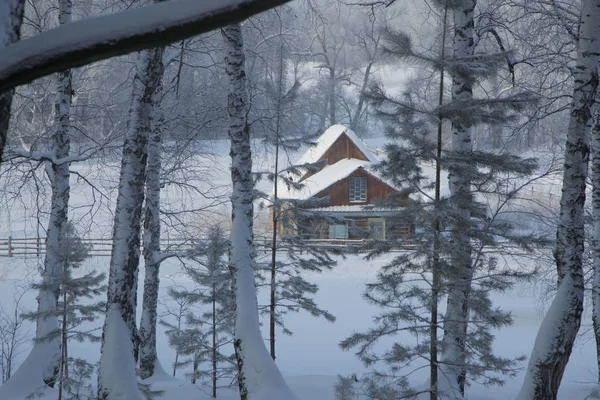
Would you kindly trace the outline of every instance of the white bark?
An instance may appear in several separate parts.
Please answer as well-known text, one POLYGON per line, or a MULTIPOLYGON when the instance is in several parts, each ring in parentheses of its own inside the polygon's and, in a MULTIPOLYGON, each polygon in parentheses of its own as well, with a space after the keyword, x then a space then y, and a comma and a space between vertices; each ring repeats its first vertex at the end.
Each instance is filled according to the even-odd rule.
POLYGON ((258 13, 283 4, 292 0, 221 0, 217 1, 173 0, 165 4, 156 4, 117 13, 113 15, 80 21, 39 34, 27 40, 18 41, 25 0, 3 0, 0 4, 0 46, 2 53, 0 60, 0 162, 1 164, 10 118, 10 108, 12 101, 12 90, 16 87, 52 73, 132 52, 164 45, 216 29, 230 23, 237 22, 258 13))
POLYGON ((247 121, 248 101, 242 31, 240 24, 235 24, 222 29, 226 52, 225 63, 230 82, 228 101, 228 110, 230 118, 229 134, 231 141, 230 153, 232 160, 231 174, 233 187, 232 198, 232 221, 230 243, 230 268, 232 272, 235 297, 235 335, 234 342, 238 364, 240 394, 242 400, 272 400, 296 398, 288 387, 276 365, 269 355, 260 331, 254 274, 252 265, 253 217, 253 195, 252 158, 249 125, 247 121))
MULTIPOLYGON (((448 273, 448 295, 447 306, 444 322, 444 336, 441 348, 441 370, 448 387, 440 388, 440 393, 446 391, 445 396, 460 398, 464 395, 466 352, 465 348, 468 325, 468 301, 474 272, 471 259, 471 246, 468 231, 468 222, 472 208, 471 183, 469 177, 450 171, 449 178, 451 196, 450 200, 455 213, 460 220, 451 227, 451 239, 455 247, 451 258, 451 269, 448 273)), ((474 54, 475 46, 473 26, 473 19, 476 0, 463 0, 453 11, 454 24, 453 53, 454 58, 469 58, 474 54)), ((464 123, 454 121, 452 125, 452 151, 456 154, 466 154, 472 152, 471 127, 464 123)), ((472 81, 467 77, 454 75, 452 85, 452 100, 469 102, 473 97, 472 81)))
POLYGON ((585 193, 589 154, 589 142, 592 120, 596 107, 595 101, 598 85, 598 67, 600 48, 600 0, 586 0, 582 2, 577 64, 574 70, 575 82, 572 99, 572 105, 566 143, 560 215, 555 253, 559 283, 557 294, 550 307, 538 333, 523 385, 518 397, 519 400, 541 399, 548 400, 556 399, 558 389, 580 325, 583 306, 584 284, 582 265, 582 257, 584 246, 584 215, 585 193))
MULTIPOLYGON (((22 368, 27 370, 15 374, 17 381, 20 374, 39 375, 45 384, 53 387, 57 378, 61 362, 61 336, 53 334, 59 329, 59 322, 56 313, 63 267, 61 262, 62 256, 65 252, 62 237, 67 225, 68 207, 70 194, 69 173, 70 162, 61 164, 52 164, 48 175, 51 182, 52 193, 49 219, 46 237, 46 251, 42 276, 43 287, 37 297, 38 302, 36 326, 36 342, 28 357, 32 360, 24 362, 22 368)), ((69 157, 70 145, 70 117, 72 97, 72 74, 70 70, 57 73, 57 98, 55 103, 56 130, 53 136, 53 147, 51 151, 53 159, 65 159, 69 157)), ((63 25, 71 22, 71 13, 72 5, 70 0, 59 0, 59 23, 63 25)))
MULTIPOLYGON (((159 291, 160 243, 160 180, 162 144, 161 140, 162 132, 160 128, 160 121, 153 124, 148 146, 148 151, 146 185, 146 198, 143 241, 144 249, 145 271, 144 288, 142 304, 142 314, 140 324, 139 374, 142 379, 148 378, 154 374, 157 361, 156 339, 157 308, 159 291)), ((154 108, 154 122, 158 119, 156 115, 160 111, 156 109, 160 102, 161 87, 159 86, 155 92, 154 108)), ((156 50, 161 53, 161 62, 157 67, 161 69, 160 76, 164 70, 162 62, 162 49, 156 50)))
MULTIPOLYGON (((19 40, 20 36, 20 29, 23 17, 23 13, 25 0, 5 0, 0 3, 0 47, 5 47, 19 40)), ((2 161, 3 150, 5 146, 10 118, 10 112, 11 108, 13 91, 8 89, 5 93, 0 93, 0 164, 2 161)))
POLYGON ((592 147, 593 161, 591 171, 592 197, 593 236, 591 241, 593 258, 592 302, 593 308, 592 313, 593 329, 596 343, 598 383, 600 380, 600 121, 596 120, 593 132, 592 141, 592 147))
POLYGON ((100 400, 140 400, 144 397, 138 391, 135 376, 137 338, 136 325, 137 286, 138 266, 140 255, 140 233, 144 196, 144 186, 146 175, 147 145, 152 123, 154 95, 162 76, 162 49, 141 52, 138 59, 137 71, 133 83, 132 102, 123 150, 122 162, 113 233, 113 242, 110 265, 107 304, 108 313, 103 330, 102 349, 98 379, 98 396, 100 400), (115 348, 123 349, 117 342, 128 342, 125 354, 110 354, 115 348), (115 372, 122 369, 123 375, 128 377, 133 373, 134 378, 128 381, 123 378, 115 379, 115 372), (122 327, 126 327, 126 336, 119 336, 124 334, 122 327))

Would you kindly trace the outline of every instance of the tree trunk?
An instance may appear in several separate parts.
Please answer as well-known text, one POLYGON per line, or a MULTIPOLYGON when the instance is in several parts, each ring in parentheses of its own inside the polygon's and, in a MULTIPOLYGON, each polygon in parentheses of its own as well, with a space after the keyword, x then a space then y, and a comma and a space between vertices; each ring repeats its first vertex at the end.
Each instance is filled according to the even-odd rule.
MULTIPOLYGON (((51 207, 46 236, 46 251, 42 276, 43 287, 38 294, 38 317, 36 321, 36 339, 41 340, 33 346, 41 348, 32 350, 32 354, 40 351, 44 353, 46 357, 38 358, 44 382, 53 388, 61 366, 61 335, 51 335, 60 328, 57 316, 57 304, 60 293, 60 283, 63 272, 62 259, 67 250, 63 248, 62 238, 67 225, 69 199, 70 197, 69 171, 70 163, 64 163, 53 163, 48 170, 52 188, 51 207)), ((57 125, 53 138, 53 147, 52 152, 57 160, 65 159, 69 156, 70 148, 70 114, 72 98, 72 74, 70 69, 57 74, 57 99, 55 103, 55 114, 57 125)), ((71 22, 71 0, 60 0, 59 5, 59 23, 63 25, 71 22)))
POLYGON ((530 359, 524 382, 518 397, 519 400, 555 400, 580 325, 583 308, 584 284, 582 265, 582 258, 584 247, 584 211, 586 183, 589 155, 589 141, 593 117, 596 107, 595 101, 598 85, 598 75, 600 20, 600 0, 583 0, 581 8, 577 64, 574 70, 574 86, 565 153, 562 194, 555 252, 558 277, 558 288, 557 293, 540 327, 530 359))
POLYGON ((597 363, 597 379, 600 384, 600 120, 597 119, 594 127, 592 139, 592 151, 593 157, 591 181, 593 187, 592 192, 592 207, 593 229, 593 236, 591 242, 592 246, 593 260, 592 302, 593 308, 592 314, 593 328, 596 343, 597 363))
POLYGON ((279 163, 279 158, 281 134, 282 105, 284 93, 285 68, 284 55, 284 47, 282 38, 283 32, 281 18, 279 21, 279 36, 280 44, 278 58, 277 79, 275 105, 275 158, 273 176, 273 184, 272 225, 273 227, 271 249, 271 262, 269 318, 270 348, 270 355, 274 361, 276 358, 276 325, 277 315, 276 311, 277 297, 277 245, 278 233, 277 228, 279 221, 280 211, 278 193, 279 163))
POLYGON ((329 69, 330 74, 329 79, 329 85, 328 90, 329 88, 328 98, 329 102, 330 120, 330 125, 336 124, 336 113, 335 94, 336 86, 335 71, 334 67, 330 66, 329 69))
MULTIPOLYGON (((217 397, 217 338, 217 328, 216 307, 217 303, 216 296, 217 296, 216 283, 213 278, 212 287, 212 348, 212 352, 211 356, 212 360, 212 397, 215 398, 217 397)), ((214 272, 213 277, 214 279, 214 272)))
MULTIPOLYGON (((6 46, 19 40, 24 8, 25 0, 4 0, 4 5, 0 11, 0 48, 6 46)), ((10 90, 0 94, 0 163, 2 162, 2 158, 7 139, 11 113, 11 107, 14 90, 10 90)))
POLYGON ((366 97, 366 92, 368 88, 371 72, 374 62, 375 55, 373 55, 372 60, 368 64, 365 71, 357 105, 353 115, 351 115, 350 128, 356 132, 361 132, 361 127, 360 121, 363 111, 363 109, 366 97))
MULTIPOLYGON (((468 303, 474 270, 471 259, 471 247, 469 233, 469 221, 473 203, 470 178, 456 172, 455 168, 465 171, 465 165, 449 166, 450 204, 457 219, 451 228, 450 237, 454 250, 450 258, 450 265, 448 273, 448 295, 446 312, 444 320, 444 336, 442 345, 441 366, 447 386, 439 391, 447 391, 446 395, 458 397, 464 396, 466 355, 466 347, 469 308, 468 303)), ((453 11, 454 24, 453 53, 454 58, 468 58, 474 54, 475 46, 473 26, 475 22, 473 18, 476 0, 463 0, 453 11)), ((452 154, 465 156, 472 151, 471 128, 468 124, 453 120, 452 127, 452 154)), ((452 101, 470 101, 473 97, 472 80, 465 76, 455 75, 452 84, 452 101)))
MULTIPOLYGON (((67 344, 68 340, 67 331, 67 294, 66 290, 63 290, 62 297, 63 303, 62 314, 62 318, 61 343, 62 347, 60 363, 59 383, 58 400, 62 400, 63 390, 65 386, 65 381, 68 377, 68 361, 67 344)), ((65 262, 63 266, 63 271, 65 280, 67 276, 68 263, 65 262)))
MULTIPOLYGON (((140 324, 140 339, 139 372, 141 378, 146 379, 154 374, 157 360, 156 337, 157 310, 159 289, 160 245, 160 175, 161 169, 162 135, 160 118, 152 127, 152 131, 148 145, 148 151, 146 185, 146 199, 143 242, 144 247, 145 272, 142 313, 140 324)), ((162 59, 163 55, 163 48, 154 50, 155 54, 157 81, 159 85, 155 92, 154 106, 157 107, 160 103, 160 95, 162 91, 160 85, 164 70, 162 59)), ((161 111, 155 110, 155 114, 161 111)))
MULTIPOLYGON (((441 227, 439 215, 435 219, 433 225, 433 244, 432 267, 431 296, 431 315, 430 338, 430 400, 437 400, 439 389, 439 365, 438 360, 439 342, 438 335, 439 321, 438 317, 440 290, 442 274, 440 263, 440 243, 441 227)), ((435 186, 434 205, 436 212, 440 209, 441 193, 441 171, 442 167, 441 162, 443 146, 443 122, 440 118, 437 127, 436 160, 435 169, 435 186)), ((444 9, 442 25, 441 59, 444 60, 446 55, 446 37, 447 27, 448 7, 447 4, 444 9)), ((440 108, 444 105, 444 81, 445 69, 443 66, 440 71, 440 76, 438 100, 438 104, 440 108)))
POLYGON ((100 400, 139 400, 143 398, 137 388, 136 371, 136 351, 138 339, 136 329, 137 280, 140 251, 140 231, 144 197, 144 186, 146 175, 147 147, 152 124, 155 96, 162 74, 162 50, 155 49, 139 53, 136 76, 134 77, 132 99, 127 130, 123 148, 122 163, 113 231, 113 242, 111 255, 107 301, 107 312, 103 329, 101 358, 98 379, 98 396, 100 400))
POLYGON ((252 262, 253 220, 253 193, 252 158, 250 142, 250 127, 247 120, 248 105, 247 82, 242 32, 239 23, 222 29, 226 54, 225 59, 226 71, 230 81, 228 100, 228 110, 230 118, 229 135, 231 142, 230 155, 232 159, 231 173, 233 188, 232 197, 232 221, 230 243, 230 269, 232 273, 235 302, 235 328, 234 343, 238 365, 238 380, 241 400, 294 399, 295 397, 287 386, 274 362, 270 357, 262 337, 260 328, 252 262))

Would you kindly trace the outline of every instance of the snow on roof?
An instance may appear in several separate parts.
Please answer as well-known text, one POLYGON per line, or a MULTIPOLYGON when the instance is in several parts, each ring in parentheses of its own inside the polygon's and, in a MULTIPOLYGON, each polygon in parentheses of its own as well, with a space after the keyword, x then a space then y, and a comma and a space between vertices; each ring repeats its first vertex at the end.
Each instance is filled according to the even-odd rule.
POLYGON ((401 206, 397 207, 385 207, 366 205, 345 205, 341 206, 332 206, 312 208, 311 211, 322 212, 348 213, 354 214, 359 213, 386 212, 397 212, 401 206))
POLYGON ((284 199, 304 200, 308 199, 337 182, 342 180, 350 175, 356 170, 371 163, 370 162, 356 159, 343 159, 334 164, 327 166, 317 173, 309 177, 301 182, 305 185, 300 189, 296 189, 288 186, 285 182, 279 181, 278 186, 278 197, 284 199))
POLYGON ((315 146, 310 147, 301 157, 296 163, 296 165, 316 163, 326 152, 342 134, 346 134, 351 141, 357 146, 370 162, 376 162, 380 161, 376 157, 360 139, 356 135, 352 130, 345 126, 340 124, 336 124, 327 129, 318 139, 315 146))
POLYGON ((283 181, 278 181, 278 197, 282 199, 307 200, 336 183, 346 178, 360 168, 364 169, 369 173, 385 183, 393 187, 391 184, 370 167, 372 163, 368 161, 353 159, 343 159, 334 164, 327 166, 317 173, 307 178, 301 182, 304 186, 300 189, 295 189, 289 186, 283 181))

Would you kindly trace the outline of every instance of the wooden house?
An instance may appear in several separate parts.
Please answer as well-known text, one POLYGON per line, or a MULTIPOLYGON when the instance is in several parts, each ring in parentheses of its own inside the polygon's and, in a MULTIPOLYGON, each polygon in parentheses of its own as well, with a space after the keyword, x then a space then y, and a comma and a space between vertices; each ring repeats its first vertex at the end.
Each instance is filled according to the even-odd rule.
POLYGON ((311 205, 303 206, 306 211, 315 211, 307 214, 313 215, 295 223, 293 228, 300 233, 308 232, 320 239, 362 239, 366 238, 383 239, 410 235, 413 230, 412 226, 397 219, 398 207, 380 206, 380 202, 386 200, 399 200, 395 203, 400 204, 408 198, 400 196, 398 189, 380 175, 373 167, 380 159, 359 139, 353 131, 342 125, 334 125, 325 131, 317 141, 315 146, 308 149, 294 165, 314 164, 321 161, 323 164, 318 171, 306 171, 299 181, 301 188, 294 188, 281 181, 278 187, 278 199, 304 202, 311 205))

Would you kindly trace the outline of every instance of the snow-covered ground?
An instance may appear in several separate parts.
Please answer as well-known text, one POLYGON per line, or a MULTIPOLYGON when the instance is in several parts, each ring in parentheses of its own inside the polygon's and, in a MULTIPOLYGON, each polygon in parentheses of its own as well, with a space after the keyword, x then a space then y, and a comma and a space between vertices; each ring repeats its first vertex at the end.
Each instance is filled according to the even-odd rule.
MULTIPOLYGON (((321 275, 311 274, 308 279, 319 284, 318 304, 333 313, 338 319, 333 324, 320 319, 316 319, 304 313, 289 314, 286 321, 290 329, 295 333, 291 336, 279 335, 277 363, 292 388, 302 400, 333 400, 333 386, 337 375, 361 374, 365 370, 352 353, 341 351, 337 344, 355 330, 364 330, 377 310, 361 299, 364 284, 371 281, 375 272, 385 259, 367 262, 356 256, 350 256, 345 260, 341 260, 338 267, 321 275)), ((494 300, 504 308, 512 311, 515 319, 515 326, 498 331, 495 347, 498 353, 504 356, 529 355, 544 311, 545 288, 543 284, 522 283, 509 293, 493 295, 494 300)), ((590 336, 583 336, 578 342, 566 371, 559 398, 563 400, 582 400, 590 393, 596 379, 596 367, 594 343, 590 336)), ((0 259, 0 275, 4 278, 0 284, 0 303, 5 307, 10 307, 15 284, 22 284, 35 277, 33 260, 0 259)), ((209 399, 209 390, 200 386, 193 386, 182 379, 174 379, 166 374, 151 379, 153 389, 165 390, 164 400, 209 399)), ((474 384, 468 391, 468 398, 478 400, 510 399, 515 397, 521 384, 522 373, 517 378, 508 380, 505 386, 500 388, 487 388, 474 384)), ((99 357, 99 345, 72 343, 71 354, 95 362, 99 357)), ((159 327, 158 352, 162 364, 168 371, 174 359, 174 352, 168 346, 163 330, 159 327)), ((180 284, 186 284, 184 277, 177 274, 178 266, 172 260, 161 270, 163 288, 174 280, 180 284)), ((108 269, 108 257, 96 257, 88 261, 86 268, 108 269)), ((26 297, 25 306, 31 309, 35 306, 35 293, 31 290, 26 297)), ((236 399, 235 392, 222 389, 220 399, 236 399)), ((56 398, 56 393, 50 391, 43 398, 48 400, 56 398)), ((28 350, 24 348, 18 362, 22 361, 28 350)), ((414 379, 417 385, 420 378, 417 374, 414 379)), ((29 325, 31 334, 34 326, 29 325)), ((263 330, 266 338, 267 327, 263 330)), ((590 322, 587 315, 586 324, 590 322)))
MULTIPOLYGON (((343 352, 337 344, 355 331, 366 330, 377 310, 365 302, 361 296, 365 284, 373 280, 379 266, 386 262, 385 258, 366 262, 356 255, 339 261, 338 267, 321 275, 309 273, 308 280, 318 284, 320 291, 315 298, 318 304, 338 318, 333 324, 303 313, 291 313, 286 316, 286 326, 294 332, 293 336, 279 335, 277 345, 278 354, 277 363, 290 386, 301 399, 332 400, 336 375, 362 374, 365 369, 351 352, 343 352)), ((521 283, 510 292, 491 296, 502 308, 512 311, 515 321, 515 325, 497 332, 495 347, 501 356, 529 355, 543 315, 547 288, 544 283, 521 283)), ((92 190, 83 182, 73 178, 72 213, 85 229, 84 235, 94 237, 110 237, 118 162, 101 167, 93 165, 75 166, 99 188, 98 192, 92 190), (85 206, 94 203, 94 208, 85 206)), ((589 394, 597 379, 594 342, 591 336, 581 336, 576 346, 565 374, 559 398, 563 400, 582 400, 589 394)), ((36 230, 35 199, 31 191, 10 199, 6 193, 4 199, 11 206, 0 209, 0 239, 9 236, 34 235, 36 230)), ((17 286, 25 286, 37 279, 42 259, 0 258, 0 305, 8 312, 12 307, 17 286)), ((227 142, 223 141, 211 145, 212 155, 204 158, 196 164, 194 181, 210 182, 213 192, 227 199, 228 171, 227 142)), ((152 389, 165 390, 163 400, 206 399, 210 398, 208 388, 192 385, 182 379, 175 379, 166 374, 152 378, 152 389)), ((523 372, 508 381, 504 387, 485 388, 475 383, 468 391, 468 398, 476 400, 512 399, 520 388, 523 372)), ((166 299, 165 287, 173 283, 191 285, 179 272, 179 261, 172 259, 164 263, 161 272, 161 301, 166 299)), ((73 343, 69 354, 94 362, 99 359, 99 344, 73 343)), ((158 353, 162 366, 170 372, 175 352, 169 348, 163 328, 159 326, 158 353)), ((267 171, 272 160, 267 152, 256 142, 255 171, 267 171)), ((85 267, 108 271, 109 257, 95 257, 87 260, 85 267)), ((546 197, 551 198, 559 184, 545 180, 534 189, 549 193, 546 197)), ((207 204, 215 200, 197 198, 184 193, 185 207, 207 204)), ((164 198, 176 208, 183 192, 173 189, 166 192, 164 198)), ((30 310, 35 309, 35 292, 31 290, 26 295, 21 305, 30 310)), ((228 214, 227 205, 223 204, 209 213, 221 215, 225 222, 228 214)), ((191 222, 199 226, 207 225, 209 214, 202 214, 191 222)), ((227 399, 239 398, 234 391, 223 389, 218 398, 227 399)), ((17 365, 22 362, 29 350, 28 342, 17 359, 17 365)), ((43 399, 56 399, 56 392, 47 390, 43 399)), ((377 139, 368 142, 371 147, 381 146, 384 141, 377 139)), ((269 191, 269 184, 264 179, 259 185, 262 190, 269 191)), ((415 385, 425 378, 417 374, 413 377, 415 385)), ((25 328, 33 336, 34 326, 28 323, 25 328)), ((590 326, 589 312, 585 316, 584 325, 590 326)), ((258 300, 264 303, 267 295, 261 292, 258 300)), ((46 224, 46 215, 40 214, 40 223, 46 224)), ((21 400, 24 396, 17 396, 1 400, 21 400)), ((299 154, 293 154, 288 157, 294 162, 299 154)), ((143 266, 139 281, 143 283, 143 266)), ((173 229, 169 226, 164 230, 168 233, 173 229)), ((267 327, 262 331, 267 337, 267 327)))

